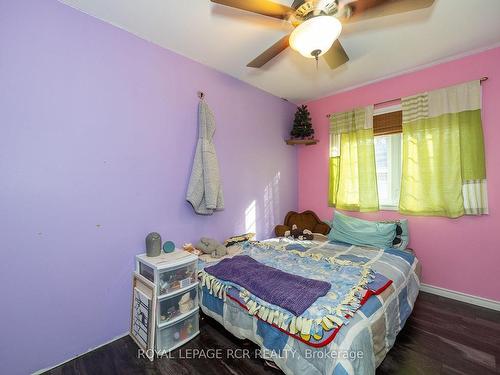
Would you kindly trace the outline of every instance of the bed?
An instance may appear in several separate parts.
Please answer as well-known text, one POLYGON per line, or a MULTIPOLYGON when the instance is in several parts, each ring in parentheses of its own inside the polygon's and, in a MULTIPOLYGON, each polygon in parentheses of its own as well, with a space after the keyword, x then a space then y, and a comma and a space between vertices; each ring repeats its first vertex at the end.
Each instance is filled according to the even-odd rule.
POLYGON ((396 337, 404 325, 411 312, 419 291, 420 263, 411 251, 392 249, 378 249, 325 241, 300 241, 283 238, 277 238, 259 242, 247 242, 242 247, 242 254, 270 267, 274 267, 318 280, 325 280, 331 283, 331 290, 324 296, 319 298, 298 317, 287 310, 258 298, 240 285, 215 278, 205 271, 211 265, 200 261, 200 304, 204 313, 217 321, 236 337, 253 341, 261 348, 260 354, 264 359, 272 361, 286 374, 357 374, 373 374, 395 342, 396 337))

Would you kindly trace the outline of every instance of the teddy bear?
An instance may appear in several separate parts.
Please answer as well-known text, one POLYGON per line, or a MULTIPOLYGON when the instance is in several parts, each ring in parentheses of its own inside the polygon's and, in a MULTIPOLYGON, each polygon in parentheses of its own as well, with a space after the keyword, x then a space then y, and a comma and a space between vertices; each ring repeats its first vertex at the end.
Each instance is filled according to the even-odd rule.
POLYGON ((201 251, 206 254, 210 254, 212 257, 219 258, 227 254, 227 248, 216 240, 210 238, 202 237, 199 242, 195 245, 195 248, 201 251))

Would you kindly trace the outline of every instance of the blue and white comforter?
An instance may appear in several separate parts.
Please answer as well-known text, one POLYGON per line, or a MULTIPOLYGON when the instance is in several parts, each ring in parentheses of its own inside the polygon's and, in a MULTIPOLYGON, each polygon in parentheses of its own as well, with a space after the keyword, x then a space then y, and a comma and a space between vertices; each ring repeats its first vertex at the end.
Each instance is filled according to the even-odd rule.
POLYGON ((371 296, 346 324, 342 326, 331 342, 325 346, 316 348, 296 339, 275 327, 250 314, 235 301, 229 298, 222 300, 208 293, 203 287, 199 295, 203 312, 219 322, 229 331, 237 337, 250 340, 259 345, 265 358, 273 361, 287 374, 312 374, 345 375, 374 374, 376 367, 380 364, 391 347, 411 312, 418 293, 420 266, 417 259, 409 252, 392 249, 377 249, 336 243, 307 241, 291 241, 283 238, 269 240, 265 243, 281 249, 294 249, 310 254, 320 254, 342 260, 348 260, 369 265, 374 272, 379 273, 393 282, 382 294, 371 296))

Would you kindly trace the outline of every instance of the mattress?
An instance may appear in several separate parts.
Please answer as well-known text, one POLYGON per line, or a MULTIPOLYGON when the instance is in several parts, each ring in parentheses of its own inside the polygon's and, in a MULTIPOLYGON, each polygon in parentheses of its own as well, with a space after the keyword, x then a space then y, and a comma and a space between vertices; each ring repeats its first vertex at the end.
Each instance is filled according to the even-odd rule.
MULTIPOLYGON (((300 252, 302 256, 310 256, 332 258, 359 263, 369 266, 375 273, 382 275, 391 282, 386 283, 373 293, 367 293, 358 310, 342 326, 325 334, 321 340, 309 342, 301 339, 300 335, 294 335, 249 313, 240 299, 236 290, 230 290, 224 298, 220 298, 208 292, 206 287, 200 287, 200 304, 204 313, 220 323, 235 336, 241 339, 248 339, 260 346, 259 354, 265 359, 273 361, 285 374, 358 374, 374 374, 377 367, 394 344, 397 335, 404 325, 411 312, 419 290, 420 265, 417 259, 411 252, 394 249, 378 249, 331 242, 307 241, 295 241, 281 238, 268 240, 263 242, 266 246, 284 251, 300 252)), ((206 264, 201 262, 200 267, 205 268, 206 264)))

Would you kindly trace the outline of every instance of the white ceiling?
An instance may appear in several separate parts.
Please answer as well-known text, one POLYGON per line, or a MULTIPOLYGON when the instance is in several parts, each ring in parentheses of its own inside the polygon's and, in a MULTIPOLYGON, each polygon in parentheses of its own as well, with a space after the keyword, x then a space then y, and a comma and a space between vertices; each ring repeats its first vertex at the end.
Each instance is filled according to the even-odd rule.
MULTIPOLYGON (((432 8, 348 24, 339 38, 350 58, 348 63, 332 71, 322 60, 317 71, 314 61, 302 57, 290 48, 260 69, 247 68, 246 64, 292 29, 291 25, 279 20, 214 4, 206 0, 60 0, 82 11, 126 30, 140 37, 231 75, 273 94, 297 102, 317 98, 358 85, 409 70, 457 55, 495 45, 500 42, 500 0, 436 0, 432 8)), ((274 0, 289 5, 294 1, 274 0)))

